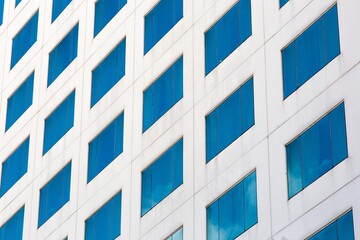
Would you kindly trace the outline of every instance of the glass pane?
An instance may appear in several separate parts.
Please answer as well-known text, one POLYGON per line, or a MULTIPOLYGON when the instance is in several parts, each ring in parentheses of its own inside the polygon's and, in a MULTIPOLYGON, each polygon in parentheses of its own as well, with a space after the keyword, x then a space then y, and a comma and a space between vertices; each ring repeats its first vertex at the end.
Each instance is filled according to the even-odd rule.
POLYGON ((74 118, 75 96, 75 89, 45 120, 44 137, 43 156, 71 129, 74 123, 74 118))
POLYGON ((104 28, 119 11, 124 7, 127 2, 127 0, 97 0, 95 4, 95 8, 94 37, 104 28))
POLYGON ((71 171, 71 161, 53 178, 40 190, 39 216, 38 225, 38 229, 50 218, 67 203, 70 199, 70 193, 71 171))
POLYGON ((216 201, 207 208, 207 240, 219 240, 219 201, 216 201))
POLYGON ((164 72, 152 85, 147 88, 143 94, 144 95, 143 114, 144 112, 143 123, 143 133, 153 124, 175 105, 183 96, 183 59, 181 56, 177 61, 164 72))
POLYGON ((19 211, 14 214, 9 220, 0 227, 0 240, 9 240, 7 239, 16 240, 22 240, 23 231, 24 213, 24 207, 22 207, 19 211))
POLYGON ((33 93, 34 75, 34 71, 10 97, 9 96, 8 102, 6 120, 6 131, 17 121, 28 108, 32 105, 33 93))
POLYGON ((344 103, 342 103, 332 111, 329 115, 330 120, 331 138, 332 142, 331 143, 333 162, 334 166, 341 162, 342 161, 348 156, 347 147, 346 125, 345 114, 345 110, 344 103))
POLYGON ((116 195, 98 210, 89 218, 85 222, 85 240, 96 240, 100 239, 105 240, 113 240, 118 237, 121 233, 121 202, 122 197, 121 192, 116 195))
POLYGON ((306 187, 329 170, 332 168, 330 132, 328 119, 329 118, 325 117, 317 123, 303 134, 302 134, 301 138, 302 156, 302 166, 303 186, 306 187))
POLYGON ((47 86, 50 86, 52 82, 54 82, 57 77, 66 69, 77 56, 78 34, 78 23, 49 54, 48 78, 47 86))
POLYGON ((257 208, 257 195, 256 176, 256 172, 254 172, 244 179, 244 196, 245 224, 245 230, 247 230, 257 223, 258 219, 257 208))
POLYGON ((91 98, 91 108, 125 75, 125 59, 126 43, 125 39, 117 45, 110 53, 92 72, 91 98))
POLYGON ((352 211, 350 211, 339 219, 337 221, 338 239, 339 240, 355 240, 354 231, 353 216, 352 211))
POLYGON ((330 9, 324 16, 323 18, 324 24, 324 37, 326 49, 325 55, 326 63, 330 62, 331 61, 337 56, 340 54, 340 46, 339 31, 338 18, 337 5, 336 5, 330 9))
POLYGON ((2 164, 2 169, 0 187, 0 197, 1 197, 27 172, 28 166, 29 141, 29 136, 2 164))
POLYGON ((61 14, 66 7, 70 4, 71 0, 55 0, 53 1, 52 10, 52 22, 54 22, 57 17, 61 14))
POLYGON ((88 183, 100 173, 104 169, 115 159, 123 152, 123 140, 124 116, 124 112, 115 119, 103 130, 89 143, 88 171, 88 183))
POLYGON ((337 240, 336 223, 333 223, 325 228, 315 235, 312 237, 308 239, 310 240, 337 240))
POLYGON ((211 27, 205 34, 205 75, 209 74, 216 67, 225 59, 252 34, 251 25, 251 5, 250 0, 241 0, 234 6, 211 27))
POLYGON ((292 93, 297 90, 298 85, 297 64, 298 64, 297 59, 296 42, 293 42, 287 47, 282 51, 283 76, 283 81, 284 99, 285 99, 292 93))
POLYGON ((145 16, 144 51, 144 55, 163 37, 170 31, 183 16, 183 0, 162 0, 145 16))
POLYGON ((288 190, 288 195, 290 199, 292 197, 303 189, 302 183, 301 168, 301 138, 298 138, 295 140, 286 147, 287 165, 288 190))
POLYGON ((32 46, 37 40, 38 22, 38 10, 31 18, 17 34, 13 39, 12 48, 11 62, 11 66, 10 69, 12 69, 17 63, 26 53, 32 46))
POLYGON ((242 181, 219 199, 219 215, 220 239, 223 240, 229 239, 233 239, 243 233, 245 229, 245 221, 244 216, 245 218, 244 199, 244 185, 242 181))

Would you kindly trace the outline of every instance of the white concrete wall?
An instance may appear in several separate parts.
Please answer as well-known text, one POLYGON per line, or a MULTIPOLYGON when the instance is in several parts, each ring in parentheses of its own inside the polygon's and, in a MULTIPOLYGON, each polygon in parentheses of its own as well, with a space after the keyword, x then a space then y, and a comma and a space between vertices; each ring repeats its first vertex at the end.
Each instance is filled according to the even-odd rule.
POLYGON ((282 81, 281 50, 333 4, 336 0, 291 0, 280 11, 278 0, 252 0, 252 36, 238 48, 205 78, 204 51, 204 32, 234 4, 237 0, 184 0, 184 17, 147 55, 143 56, 144 16, 159 0, 131 0, 93 40, 94 0, 74 0, 52 25, 51 20, 52 0, 23 0, 14 11, 15 0, 5 0, 5 11, 3 24, 0 29, 0 162, 4 161, 25 137, 30 134, 30 148, 28 172, 0 201, 0 226, 25 203, 24 239, 84 239, 84 221, 117 192, 122 190, 122 223, 120 240, 161 240, 183 225, 185 240, 206 240, 206 206, 253 170, 257 169, 258 223, 237 239, 303 239, 349 209, 353 209, 356 238, 360 238, 360 108, 360 64, 360 0, 338 0, 341 54, 283 102, 282 81), (341 101, 345 102, 349 157, 289 201, 287 195, 286 158, 284 145, 341 101), (255 125, 205 166, 205 115, 251 76, 254 76, 255 125), (182 136, 184 140, 184 184, 140 219, 141 171, 182 136), (184 58, 184 98, 142 135, 142 91, 182 54, 184 58), (96 177, 90 184, 86 185, 88 142, 119 114, 125 110, 124 141, 124 152, 96 177), (91 71, 126 35, 126 75, 90 110, 91 71), (73 162, 70 201, 38 230, 37 225, 39 202, 39 189, 71 160, 73 162), (43 157, 42 152, 44 118, 76 87, 76 103, 74 127, 43 157), (47 89, 48 54, 77 22, 79 22, 79 46, 77 59, 47 89), (21 83, 35 68, 34 103, 20 119, 5 134, 6 100, 21 83), (38 40, 21 61, 10 72, 11 40, 37 8, 39 12, 38 40))

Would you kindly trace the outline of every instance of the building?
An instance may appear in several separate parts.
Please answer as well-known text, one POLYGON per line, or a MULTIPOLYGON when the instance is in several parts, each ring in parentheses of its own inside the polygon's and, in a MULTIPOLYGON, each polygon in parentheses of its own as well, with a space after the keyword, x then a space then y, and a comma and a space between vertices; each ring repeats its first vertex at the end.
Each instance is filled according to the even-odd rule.
POLYGON ((360 126, 359 95, 360 57, 360 2, 356 0, 72 0, 0 0, 0 86, 0 239, 118 239, 123 240, 204 239, 360 239, 360 126))

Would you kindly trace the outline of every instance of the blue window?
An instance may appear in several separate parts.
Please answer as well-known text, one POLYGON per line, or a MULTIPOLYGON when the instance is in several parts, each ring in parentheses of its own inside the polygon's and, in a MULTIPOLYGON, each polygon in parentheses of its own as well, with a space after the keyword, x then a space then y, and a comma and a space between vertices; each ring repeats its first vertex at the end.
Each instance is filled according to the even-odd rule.
POLYGON ((257 223, 258 219, 257 212, 257 197, 256 176, 256 172, 253 172, 243 180, 236 185, 221 197, 209 206, 207 208, 207 239, 210 240, 234 239, 236 238, 257 223))
POLYGON ((160 118, 178 102, 183 96, 183 58, 181 57, 168 69, 151 85, 144 91, 143 96, 143 133, 149 128, 160 118))
POLYGON ((43 156, 73 127, 74 123, 74 116, 75 94, 75 90, 46 118, 45 123, 44 137, 43 156))
POLYGON ((52 82, 54 82, 57 77, 66 69, 77 56, 78 40, 78 23, 50 53, 49 58, 48 81, 47 86, 50 86, 52 82))
POLYGON ((158 41, 163 37, 182 19, 183 15, 183 0, 160 0, 158 4, 145 16, 145 30, 144 54, 146 54, 151 48, 155 46, 158 41))
POLYGON ((91 108, 125 75, 125 59, 126 43, 126 39, 122 40, 111 52, 92 72, 91 100, 91 108))
POLYGON ((20 0, 16 0, 15 3, 15 7, 22 1, 20 0))
POLYGON ((183 140, 181 139, 176 143, 156 160, 146 169, 142 173, 142 183, 141 212, 141 216, 143 216, 183 183, 183 140))
POLYGON ((342 103, 294 140, 286 146, 287 165, 288 191, 289 198, 291 198, 331 169, 348 157, 346 132, 345 115, 344 103, 342 103))
POLYGON ((309 238, 309 240, 324 240, 322 239, 331 240, 353 240, 355 239, 354 234, 353 215, 351 210, 349 212, 339 218, 327 226, 322 230, 316 234, 309 238))
POLYGON ((2 164, 2 170, 0 186, 0 198, 27 172, 28 166, 29 141, 29 136, 2 164))
POLYGON ((319 71, 340 54, 340 50, 339 29, 338 22, 337 5, 335 5, 329 10, 284 49, 282 51, 283 77, 283 84, 284 100, 299 88, 319 71))
POLYGON ((0 227, 0 240, 5 240, 9 239, 14 240, 22 240, 23 231, 24 213, 24 207, 23 207, 11 217, 4 225, 0 227))
POLYGON ((206 161, 207 163, 239 137, 255 124, 254 109, 254 101, 253 78, 251 78, 230 96, 219 106, 206 116, 206 161))
POLYGON ((164 240, 183 240, 183 228, 181 228, 169 237, 166 239, 164 240))
POLYGON ((34 71, 21 85, 9 98, 8 97, 7 104, 6 125, 5 130, 7 131, 24 113, 32 104, 33 95, 34 73, 34 71))
POLYGON ((85 240, 96 240, 100 239, 105 240, 112 240, 120 236, 121 232, 121 204, 122 198, 121 191, 110 200, 104 205, 95 213, 89 218, 85 222, 85 240))
POLYGON ((4 1, 6 0, 0 0, 0 27, 2 25, 3 21, 4 7, 4 1))
POLYGON ((33 45, 37 40, 38 22, 38 10, 25 25, 17 34, 13 39, 12 47, 11 66, 11 70, 17 63, 26 53, 33 45))
POLYGON ((289 0, 280 0, 280 8, 284 6, 289 0))
POLYGON ((49 219, 70 200, 70 194, 71 172, 71 161, 54 177, 40 190, 40 198, 39 213, 38 226, 39 228, 49 219))
POLYGON ((94 37, 104 28, 119 11, 124 7, 127 2, 127 0, 98 0, 95 4, 95 8, 94 37))
POLYGON ((89 143, 89 148, 88 171, 88 183, 100 173, 104 169, 117 157, 123 152, 123 143, 124 121, 124 112, 112 122, 97 136, 89 143))
POLYGON ((239 46, 247 39, 252 35, 251 18, 251 5, 250 0, 239 0, 237 4, 233 7, 205 33, 205 75, 207 75, 214 69, 226 58, 239 46))
POLYGON ((54 22, 58 16, 62 13, 65 8, 70 4, 71 0, 53 0, 52 11, 52 22, 54 22))

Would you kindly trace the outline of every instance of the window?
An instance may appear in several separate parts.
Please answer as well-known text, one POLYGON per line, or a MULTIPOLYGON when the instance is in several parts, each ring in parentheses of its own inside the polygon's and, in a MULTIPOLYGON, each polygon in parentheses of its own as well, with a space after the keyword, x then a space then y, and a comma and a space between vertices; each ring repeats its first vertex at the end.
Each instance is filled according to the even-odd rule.
POLYGON ((6 0, 0 0, 0 27, 2 25, 3 21, 4 7, 4 1, 6 0))
POLYGON ((143 96, 143 133, 149 128, 171 108, 183 97, 183 58, 181 57, 168 69, 150 86, 144 91, 143 96))
POLYGON ((183 183, 183 140, 181 139, 176 143, 156 160, 146 169, 142 173, 142 179, 141 216, 143 216, 183 183))
POLYGON ((104 169, 116 158, 123 152, 123 143, 124 121, 124 113, 122 113, 112 122, 97 136, 89 143, 89 148, 88 171, 88 183, 100 173, 104 169))
POLYGON ((355 239, 354 234, 353 215, 351 210, 349 212, 345 214, 327 226, 319 232, 312 236, 313 237, 308 238, 308 240, 321 240, 325 239, 330 240, 353 240, 355 239))
POLYGON ((58 16, 62 13, 65 8, 70 4, 71 0, 53 0, 52 11, 52 22, 54 22, 58 16))
POLYGON ((127 0, 98 0, 95 4, 95 8, 94 37, 104 28, 119 11, 124 7, 127 2, 127 0))
POLYGON ((13 39, 12 44, 11 68, 12 69, 17 63, 26 53, 33 45, 37 40, 38 22, 38 10, 25 25, 17 34, 13 39))
POLYGON ((16 0, 15 3, 15 7, 22 1, 20 0, 16 0))
POLYGON ((206 161, 207 163, 227 147, 244 133, 255 124, 254 113, 254 101, 253 78, 251 78, 208 115, 206 117, 206 161))
POLYGON ((120 191, 118 194, 117 194, 89 218, 85 222, 85 240, 96 240, 100 239, 105 240, 112 240, 120 236, 121 232, 121 207, 122 195, 120 191))
POLYGON ((71 161, 54 177, 40 190, 39 216, 38 221, 38 229, 49 219, 70 200, 70 194, 71 172, 71 161))
POLYGON ((280 0, 280 8, 284 6, 289 0, 280 0))
POLYGON ((50 53, 49 56, 48 83, 47 86, 50 86, 52 82, 54 82, 57 77, 66 69, 77 56, 78 33, 78 23, 50 53))
POLYGON ((345 159, 348 156, 347 147, 346 128, 344 103, 342 103, 294 140, 286 146, 287 165, 288 191, 289 198, 294 196, 312 183, 345 159))
POLYGON ((207 75, 214 69, 226 58, 239 46, 247 39, 252 35, 251 18, 251 5, 250 0, 239 0, 237 4, 234 6, 205 33, 205 75, 207 75))
POLYGON ((18 240, 22 240, 23 232, 24 212, 24 206, 13 215, 9 220, 0 227, 0 239, 7 240, 5 239, 18 240))
POLYGON ((91 108, 125 75, 125 59, 126 43, 126 39, 122 40, 111 52, 92 72, 91 100, 91 108))
POLYGON ((226 193, 209 206, 207 208, 207 240, 234 239, 249 229, 258 222, 257 209, 257 201, 256 172, 253 172, 248 176, 232 188, 226 193))
POLYGON ((183 240, 183 228, 181 227, 180 229, 176 231, 176 232, 164 240, 183 240))
POLYGON ((330 9, 283 50, 282 51, 283 77, 283 82, 284 100, 299 88, 319 71, 340 54, 339 28, 338 24, 337 5, 335 5, 330 9))
POLYGON ((144 55, 153 47, 154 47, 159 40, 163 37, 182 19, 183 15, 183 0, 160 0, 157 4, 145 17, 145 28, 144 33, 145 37, 144 48, 144 55))
POLYGON ((6 125, 5 130, 7 131, 25 112, 32 104, 33 95, 34 73, 34 71, 21 85, 7 100, 7 104, 6 125))
POLYGON ((28 164, 29 142, 29 136, 2 164, 2 169, 0 187, 0 198, 26 173, 28 168, 28 164))
POLYGON ((45 120, 44 137, 43 155, 45 155, 74 125, 74 116, 75 94, 75 89, 45 120))

